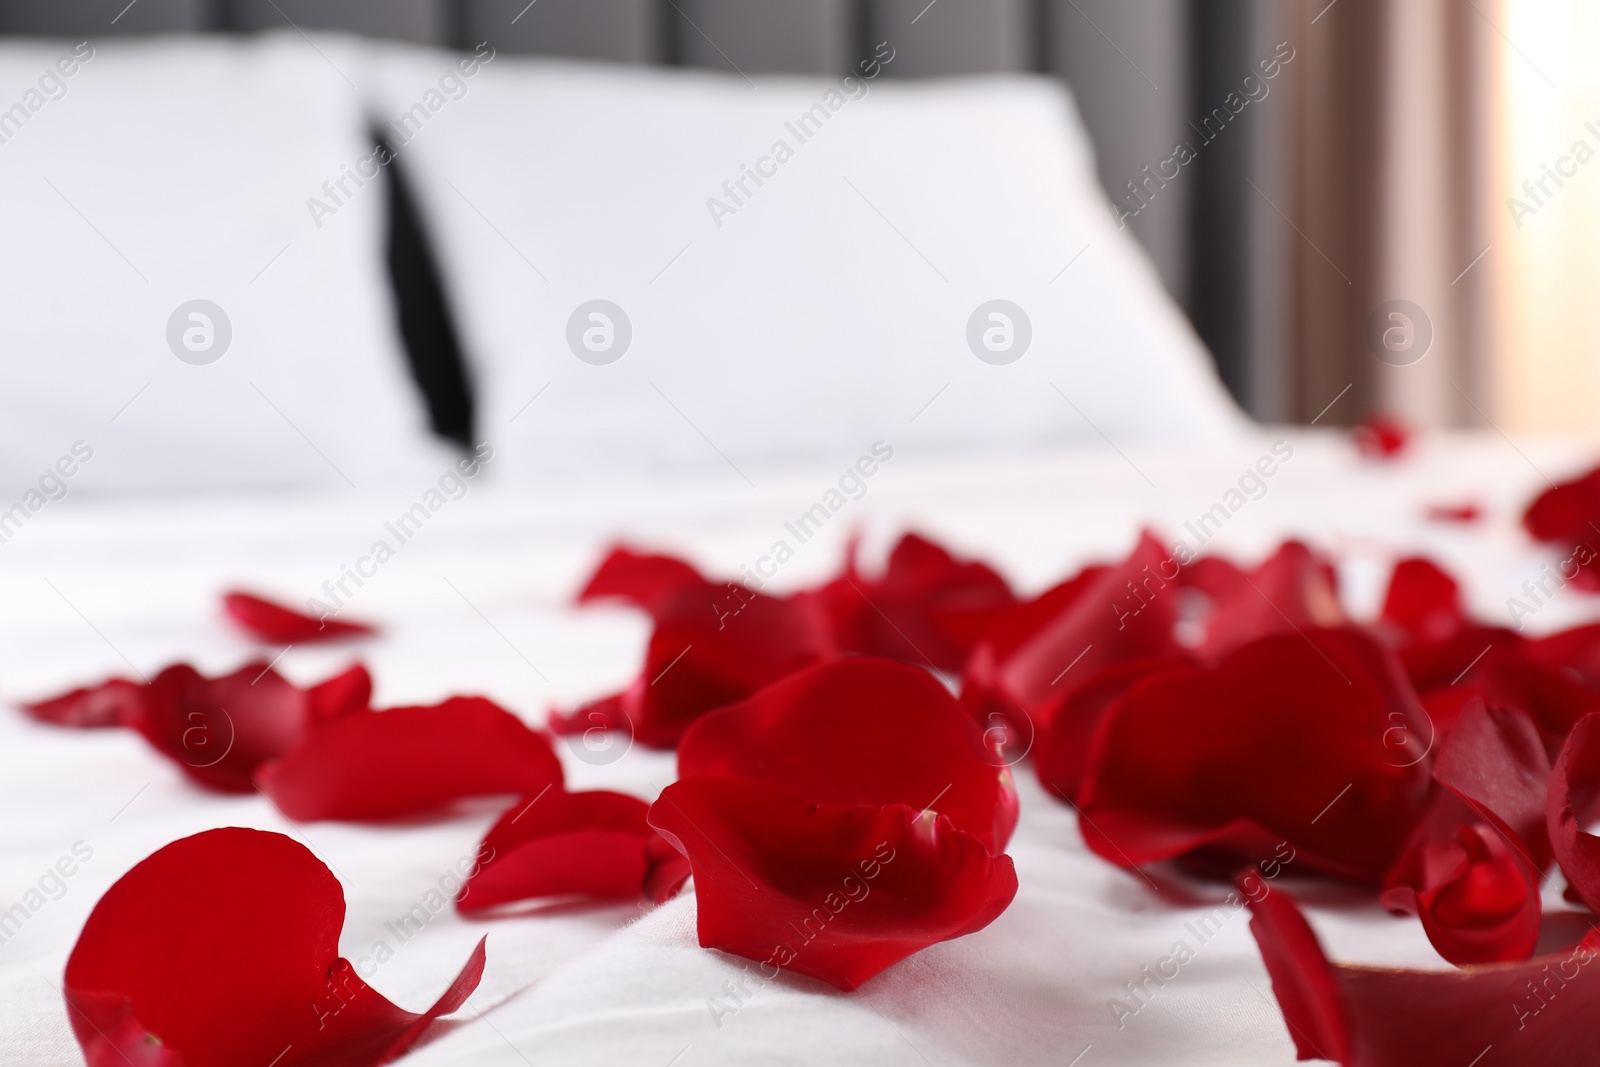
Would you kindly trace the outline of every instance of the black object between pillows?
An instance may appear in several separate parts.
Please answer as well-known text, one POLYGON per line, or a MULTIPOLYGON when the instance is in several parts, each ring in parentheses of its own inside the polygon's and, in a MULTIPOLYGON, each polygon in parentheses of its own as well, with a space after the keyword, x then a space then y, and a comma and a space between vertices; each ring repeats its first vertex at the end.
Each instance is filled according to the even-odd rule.
POLYGON ((390 144, 375 132, 375 143, 389 161, 385 168, 388 176, 387 261, 399 326, 411 373, 423 394, 432 429, 437 435, 471 449, 474 445, 474 401, 454 319, 442 286, 440 273, 409 184, 390 144))

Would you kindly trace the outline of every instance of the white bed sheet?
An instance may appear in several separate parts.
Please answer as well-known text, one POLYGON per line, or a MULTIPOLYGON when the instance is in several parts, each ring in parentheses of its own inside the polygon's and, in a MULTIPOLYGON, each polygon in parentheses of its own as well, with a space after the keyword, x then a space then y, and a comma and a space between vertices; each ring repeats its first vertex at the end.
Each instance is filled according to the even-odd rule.
MULTIPOLYGON (((167 841, 214 826, 245 825, 291 833, 333 866, 350 902, 341 948, 356 961, 385 939, 397 954, 370 977, 378 989, 413 1010, 428 1004, 486 932, 489 968, 469 1007, 404 1062, 409 1065, 857 1063, 1108 1065, 1166 1063, 1283 1067, 1294 1054, 1242 913, 1201 947, 1185 927, 1207 908, 1178 908, 1085 850, 1071 810, 1048 799, 1023 767, 1021 824, 1011 847, 1021 886, 1014 904, 990 929, 914 956, 847 996, 801 976, 774 980, 719 1026, 708 1006, 745 962, 696 946, 692 891, 661 907, 558 908, 543 916, 471 923, 446 910, 403 945, 385 927, 422 898, 493 821, 492 807, 419 828, 288 824, 260 797, 221 798, 197 791, 131 733, 55 731, 0 708, 0 909, 6 909, 80 840, 94 855, 0 950, 0 1063, 50 1067, 80 1063, 58 988, 65 959, 89 910, 115 878, 167 841), (1120 1028, 1107 1002, 1184 939, 1197 957, 1120 1028)), ((635 671, 647 624, 624 610, 570 608, 569 597, 612 535, 685 551, 706 567, 728 573, 759 556, 838 476, 829 471, 752 472, 754 490, 734 476, 536 497, 497 495, 480 486, 446 507, 360 590, 349 611, 385 623, 387 636, 365 647, 289 650, 277 666, 299 682, 317 679, 359 654, 375 669, 380 704, 435 700, 453 692, 484 692, 536 722, 547 709, 618 688, 635 671)), ((238 583, 300 603, 362 552, 409 500, 349 497, 66 503, 48 509, 0 551, 0 692, 8 703, 184 658, 211 672, 237 667, 254 651, 218 621, 217 592, 238 583)), ((1569 475, 1588 453, 1572 445, 1523 443, 1525 458, 1496 436, 1424 441, 1407 463, 1374 467, 1333 435, 1293 435, 1294 455, 1208 547, 1254 559, 1286 534, 1339 551, 1350 602, 1374 611, 1392 558, 1423 549, 1464 573, 1475 609, 1503 620, 1506 600, 1550 558, 1514 526, 1522 504, 1550 477, 1569 475), (1423 505, 1470 500, 1487 508, 1484 523, 1457 527, 1424 521, 1423 505)), ((863 524, 876 548, 910 525, 995 562, 1032 591, 1089 559, 1125 552, 1142 522, 1177 537, 1265 450, 1271 438, 1221 451, 1104 451, 994 465, 928 465, 900 455, 775 580, 782 587, 811 581, 834 568, 847 530, 863 524)), ((1419 929, 1335 888, 1284 881, 1315 905, 1312 918, 1338 957, 1438 966, 1419 929)), ((605 768, 564 755, 572 788, 608 786, 650 796, 673 777, 673 756, 637 749, 605 768)), ((1595 604, 1565 593, 1529 622, 1544 631, 1600 615, 1595 604)), ((1198 886, 1217 901, 1225 887, 1198 886)))

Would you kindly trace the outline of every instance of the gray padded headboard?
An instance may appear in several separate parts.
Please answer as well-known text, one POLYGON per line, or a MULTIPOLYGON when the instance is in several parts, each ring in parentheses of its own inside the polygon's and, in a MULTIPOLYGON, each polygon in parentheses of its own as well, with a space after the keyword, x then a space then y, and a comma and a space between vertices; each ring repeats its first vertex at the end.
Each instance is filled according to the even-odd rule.
MULTIPOLYGON (((272 28, 331 29, 429 44, 465 46, 488 40, 500 51, 706 67, 750 74, 776 72, 842 74, 869 51, 868 42, 890 40, 897 58, 884 72, 895 77, 927 77, 1003 71, 1042 71, 1063 76, 1073 87, 1097 148, 1103 182, 1116 190, 1150 160, 1165 158, 1189 115, 1188 0, 130 0, 0 0, 0 34, 104 36, 113 34, 260 30, 272 28)), ((1132 228, 1150 251, 1168 286, 1181 301, 1187 297, 1188 203, 1181 190, 1133 219, 1132 228)))

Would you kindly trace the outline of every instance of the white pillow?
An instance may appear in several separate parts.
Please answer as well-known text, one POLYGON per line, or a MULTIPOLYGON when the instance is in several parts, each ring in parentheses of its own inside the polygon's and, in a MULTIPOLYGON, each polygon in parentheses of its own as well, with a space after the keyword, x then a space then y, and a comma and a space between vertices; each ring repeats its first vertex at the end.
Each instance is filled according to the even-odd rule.
POLYGON ((422 401, 403 360, 383 261, 384 191, 375 183, 354 192, 337 214, 316 224, 306 202, 370 151, 362 100, 348 81, 298 35, 252 39, 199 38, 120 43, 0 43, 0 200, 7 205, 4 242, 0 244, 0 491, 0 511, 54 469, 39 496, 86 489, 189 490, 228 487, 370 487, 425 479, 439 467, 439 449, 428 437, 422 401), (196 299, 221 307, 232 333, 208 308, 179 308, 196 299))
MULTIPOLYGON (((742 77, 499 56, 444 84, 451 57, 405 46, 376 49, 371 79, 380 116, 412 115, 399 159, 418 184, 481 389, 483 435, 499 443, 497 473, 525 479, 798 459, 850 460, 877 439, 924 452, 1151 438, 1214 440, 1239 432, 1244 422, 1212 373, 1207 355, 1127 232, 1119 232, 1095 179, 1085 132, 1063 86, 1046 78, 1008 77, 937 83, 742 77), (981 305, 999 299, 1021 306, 1031 323, 1031 347, 1009 366, 983 362, 969 345, 969 324, 981 305), (616 362, 594 366, 573 354, 568 333, 615 354, 621 323, 573 313, 595 299, 621 306, 631 325, 631 344, 616 362)), ((982 314, 972 334, 1003 347, 1009 324, 982 314)), ((1013 344, 1024 327, 1010 315, 1013 344)))

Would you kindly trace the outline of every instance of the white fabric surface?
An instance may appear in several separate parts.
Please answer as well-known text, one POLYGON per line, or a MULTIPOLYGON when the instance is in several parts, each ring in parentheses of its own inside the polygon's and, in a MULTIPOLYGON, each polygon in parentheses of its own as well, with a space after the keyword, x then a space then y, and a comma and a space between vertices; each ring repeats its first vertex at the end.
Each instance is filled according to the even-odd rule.
MULTIPOLYGON (((305 489, 411 484, 439 462, 399 341, 383 256, 384 192, 370 184, 317 227, 306 202, 366 154, 363 105, 353 86, 299 37, 96 42, 60 69, 56 61, 75 52, 71 42, 0 42, 0 198, 7 206, 0 281, 0 511, 8 508, 81 440, 93 455, 63 483, 69 492, 271 487, 305 489), (168 322, 181 305, 198 298, 216 304, 231 324, 231 342, 215 363, 191 366, 168 348, 168 322)), ((58 485, 48 482, 35 497, 59 496, 58 485)))
POLYGON ((430 225, 483 397, 485 423, 502 428, 503 460, 494 475, 518 483, 670 469, 720 470, 776 460, 849 462, 839 444, 886 436, 949 453, 1131 438, 1214 441, 1239 433, 1243 422, 1212 373, 1207 356, 1129 233, 1118 230, 1096 181, 1088 138, 1061 83, 1022 77, 914 84, 887 79, 756 78, 498 56, 461 78, 453 54, 397 46, 351 51, 349 61, 392 133, 430 225), (1031 347, 1009 366, 983 363, 967 345, 968 318, 993 299, 1020 305, 1032 326, 1031 347), (568 347, 569 318, 597 298, 620 306, 632 326, 631 344, 615 363, 590 366, 568 347))
MULTIPOLYGON (((351 905, 341 946, 357 963, 382 938, 398 951, 370 980, 412 1010, 429 1004, 484 932, 490 937, 484 984, 449 1030, 404 1060, 409 1065, 657 1065, 858 1063, 964 1065, 1165 1065, 1285 1067, 1294 1056, 1242 913, 1202 948, 1184 928, 1208 910, 1165 903, 1143 881, 1085 852, 1072 811, 1044 797, 1027 765, 1019 769, 1023 818, 1012 845, 1021 887, 1013 907, 986 931, 915 955, 848 996, 797 976, 775 980, 719 1028, 707 1006, 744 962, 696 947, 693 893, 661 907, 560 908, 542 916, 473 924, 445 911, 402 946, 383 927, 421 900, 492 822, 493 809, 410 828, 286 824, 260 797, 220 798, 197 791, 132 733, 61 732, 0 707, 0 909, 9 908, 80 840, 94 855, 0 950, 0 1063, 52 1067, 80 1063, 57 988, 65 959, 93 903, 127 868, 172 839, 216 825, 250 825, 294 834, 335 867, 351 905), (1197 957, 1122 1029, 1107 1002, 1184 938, 1197 957)), ((473 490, 445 508, 362 588, 351 609, 386 625, 382 640, 348 649, 291 649, 278 667, 302 683, 327 675, 359 653, 375 670, 380 705, 435 700, 453 692, 484 692, 536 722, 547 707, 611 691, 635 672, 648 627, 623 609, 574 610, 567 601, 611 535, 689 552, 703 566, 730 573, 766 550, 786 520, 812 504, 837 475, 816 470, 753 471, 756 490, 722 480, 640 483, 630 495, 582 488, 535 498, 473 490)), ((217 592, 237 581, 296 603, 365 549, 405 500, 338 498, 122 503, 69 499, 0 549, 0 689, 8 701, 39 697, 108 675, 189 659, 210 673, 235 668, 254 651, 218 621, 217 592)), ((1263 440, 1223 449, 1092 451, 1005 465, 932 463, 907 448, 775 580, 788 588, 829 573, 850 526, 863 523, 872 549, 912 526, 997 563, 1025 590, 1034 590, 1087 560, 1125 552, 1143 523, 1173 536, 1223 494, 1268 446, 1263 440)), ((1295 454, 1207 548, 1254 560, 1291 533, 1338 551, 1350 603, 1375 612, 1391 559, 1423 548, 1464 575, 1475 610, 1503 621, 1506 600, 1551 557, 1514 528, 1520 508, 1543 480, 1498 437, 1424 442, 1415 457, 1395 467, 1362 464, 1343 439, 1295 435, 1295 454), (1470 528, 1424 522, 1423 505, 1470 498, 1487 506, 1488 520, 1470 528)), ((1392 919, 1348 892, 1287 877, 1337 957, 1439 966, 1416 922, 1392 919)), ((565 755, 571 788, 614 787, 650 797, 672 777, 672 756, 635 749, 605 768, 565 755)), ((1528 624, 1545 631, 1597 616, 1597 604, 1565 592, 1528 624)), ((1570 474, 1584 451, 1523 442, 1527 456, 1552 478, 1570 474)), ((1193 892, 1220 901, 1224 887, 1192 884, 1193 892)))

